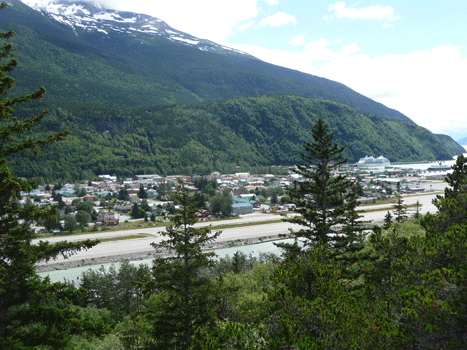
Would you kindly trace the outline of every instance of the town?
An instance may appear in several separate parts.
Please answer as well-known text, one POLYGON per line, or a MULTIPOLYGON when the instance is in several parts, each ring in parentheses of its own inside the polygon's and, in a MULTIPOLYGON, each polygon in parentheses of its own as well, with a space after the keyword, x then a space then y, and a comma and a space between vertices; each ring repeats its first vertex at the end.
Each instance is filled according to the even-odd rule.
MULTIPOLYGON (((156 174, 148 175, 136 175, 132 178, 121 179, 110 175, 99 175, 99 180, 72 184, 39 184, 36 189, 28 193, 22 192, 21 197, 23 202, 29 201, 41 206, 57 205, 59 213, 55 219, 43 223, 43 227, 38 227, 36 231, 43 234, 70 234, 78 231, 82 232, 106 230, 110 228, 124 229, 127 223, 134 221, 144 221, 146 225, 151 226, 158 222, 168 222, 177 204, 172 202, 170 197, 178 178, 182 179, 186 188, 191 189, 198 209, 198 219, 203 220, 231 217, 251 213, 255 211, 274 213, 293 210, 294 205, 287 196, 287 188, 293 185, 294 181, 304 181, 293 171, 293 167, 275 167, 276 174, 252 174, 245 172, 230 174, 214 173, 206 176, 196 175, 189 176, 183 175, 160 176, 156 174)), ((433 191, 432 185, 425 185, 434 181, 443 182, 447 171, 430 171, 397 166, 363 168, 356 165, 343 165, 339 171, 357 184, 359 191, 359 205, 379 204, 390 200, 396 193, 399 182, 401 194, 413 194, 433 191)))

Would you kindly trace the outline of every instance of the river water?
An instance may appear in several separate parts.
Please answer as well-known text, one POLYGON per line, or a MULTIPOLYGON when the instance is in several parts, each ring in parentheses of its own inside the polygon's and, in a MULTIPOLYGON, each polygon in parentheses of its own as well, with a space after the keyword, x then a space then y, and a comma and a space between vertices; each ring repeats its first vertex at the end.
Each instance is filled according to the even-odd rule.
MULTIPOLYGON (((278 255, 282 253, 281 249, 275 246, 274 243, 283 242, 294 242, 290 239, 283 240, 272 242, 266 242, 254 244, 235 247, 231 247, 214 250, 214 251, 219 258, 227 256, 233 256, 235 252, 239 251, 249 256, 250 254, 255 257, 259 257, 260 254, 265 253, 272 253, 278 255)), ((75 281, 79 280, 79 276, 84 272, 90 269, 96 270, 103 266, 108 269, 113 264, 117 269, 121 263, 105 263, 107 264, 93 265, 80 267, 63 270, 57 270, 40 273, 37 275, 44 277, 49 276, 51 282, 75 281)), ((136 266, 143 264, 152 265, 152 259, 147 259, 145 260, 130 261, 130 263, 136 266)))

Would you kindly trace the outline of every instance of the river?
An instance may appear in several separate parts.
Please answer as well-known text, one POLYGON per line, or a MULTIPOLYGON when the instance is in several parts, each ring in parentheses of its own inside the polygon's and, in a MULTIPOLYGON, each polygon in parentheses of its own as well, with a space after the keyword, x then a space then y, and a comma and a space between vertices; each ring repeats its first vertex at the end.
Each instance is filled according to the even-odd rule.
MULTIPOLYGON (((218 257, 233 256, 235 252, 239 251, 247 255, 251 255, 257 257, 263 253, 272 253, 277 255, 281 255, 281 249, 275 246, 273 241, 261 243, 232 247, 218 249, 214 251, 218 257)), ((84 272, 90 269, 98 269, 102 266, 108 268, 112 265, 118 268, 121 263, 104 263, 106 264, 95 265, 91 265, 67 269, 50 271, 46 272, 38 273, 39 276, 44 277, 48 276, 52 282, 75 281, 79 280, 79 276, 84 272)), ((136 266, 143 264, 151 265, 153 259, 146 259, 144 260, 131 261, 130 263, 136 266)), ((290 239, 275 241, 275 243, 282 242, 294 242, 290 239)))

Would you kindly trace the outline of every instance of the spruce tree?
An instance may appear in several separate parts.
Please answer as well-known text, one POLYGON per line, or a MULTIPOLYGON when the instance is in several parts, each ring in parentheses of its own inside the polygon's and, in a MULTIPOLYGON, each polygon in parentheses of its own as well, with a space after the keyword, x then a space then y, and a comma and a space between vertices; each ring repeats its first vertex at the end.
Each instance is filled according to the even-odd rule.
POLYGON ((345 147, 341 147, 333 142, 333 135, 323 120, 321 117, 312 128, 313 142, 303 142, 303 150, 300 154, 303 163, 297 165, 295 171, 302 179, 294 182, 294 189, 289 190, 290 199, 296 206, 294 211, 300 215, 285 220, 303 227, 298 230, 293 230, 292 234, 298 239, 302 240, 305 246, 315 244, 316 242, 327 243, 338 240, 337 236, 341 231, 342 226, 349 228, 348 224, 358 226, 356 214, 354 210, 357 204, 355 196, 354 185, 345 175, 335 173, 339 167, 348 161, 343 155, 345 147), (348 197, 349 193, 354 193, 354 197, 348 197), (353 214, 349 215, 350 210, 353 214))
POLYGON ((392 214, 388 211, 384 218, 384 221, 383 228, 386 230, 390 228, 393 222, 392 220, 393 218, 392 214))
MULTIPOLYGON (((66 257, 82 249, 93 247, 98 241, 89 241, 74 243, 62 242, 51 244, 42 241, 32 245, 32 240, 37 237, 31 224, 37 224, 53 217, 57 208, 40 208, 28 203, 22 204, 18 199, 20 191, 29 192, 35 187, 34 181, 21 179, 13 176, 6 157, 16 157, 25 152, 30 151, 34 154, 38 154, 40 150, 66 136, 67 132, 56 133, 43 138, 34 138, 31 132, 47 113, 44 109, 40 114, 24 119, 19 119, 13 115, 15 105, 41 99, 45 93, 45 89, 41 88, 32 93, 16 97, 9 97, 9 93, 15 84, 15 80, 10 76, 10 72, 19 64, 12 54, 13 45, 7 40, 15 35, 11 32, 0 32, 0 90, 0 349, 18 349, 45 346, 49 348, 62 348, 68 343, 71 320, 75 315, 69 307, 68 298, 73 297, 75 292, 63 284, 51 284, 48 279, 42 279, 35 273, 35 264, 41 261, 47 261, 61 255, 66 257)), ((3 2, 0 9, 7 7, 3 2)))
POLYGON ((397 184, 397 195, 396 193, 397 202, 394 206, 394 211, 395 221, 399 223, 401 223, 407 219, 408 218, 407 211, 403 203, 401 191, 401 186, 399 181, 397 184))
POLYGON ((456 163, 452 167, 453 171, 446 176, 445 180, 449 186, 446 187, 444 191, 444 196, 439 195, 433 200, 433 204, 437 207, 438 211, 437 215, 427 214, 421 221, 422 226, 426 229, 429 234, 437 235, 441 232, 443 232, 449 227, 455 225, 464 225, 467 221, 467 158, 462 155, 457 157, 456 163))
POLYGON ((147 319, 152 323, 155 342, 152 347, 158 349, 188 349, 192 342, 192 338, 196 330, 208 324, 213 320, 213 311, 215 305, 212 299, 211 283, 209 279, 200 275, 200 269, 212 266, 214 253, 202 253, 202 247, 216 239, 220 232, 211 233, 211 226, 197 228, 193 226, 197 221, 196 210, 191 193, 179 178, 177 187, 172 199, 180 203, 175 210, 174 224, 170 226, 161 234, 168 238, 160 243, 151 243, 157 250, 169 253, 168 257, 155 259, 153 269, 154 283, 152 287, 159 292, 149 302, 147 319))
POLYGON ((144 186, 141 184, 139 188, 138 195, 138 196, 140 199, 144 199, 148 198, 148 195, 145 189, 144 190, 144 186))

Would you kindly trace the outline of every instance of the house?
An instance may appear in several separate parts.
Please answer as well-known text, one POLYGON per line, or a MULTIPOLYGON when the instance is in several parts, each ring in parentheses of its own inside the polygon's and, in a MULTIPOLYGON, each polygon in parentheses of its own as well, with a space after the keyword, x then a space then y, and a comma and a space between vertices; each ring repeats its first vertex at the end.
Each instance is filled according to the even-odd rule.
POLYGON ((114 212, 106 211, 100 211, 98 214, 97 221, 108 226, 115 226, 119 224, 119 217, 114 212))
POLYGON ((260 202, 257 198, 256 195, 252 194, 253 195, 247 195, 240 197, 234 197, 232 198, 233 204, 248 204, 250 205, 254 208, 259 208, 261 207, 261 203, 260 202))
POLYGON ((130 204, 125 204, 121 205, 117 205, 115 208, 116 211, 122 212, 126 212, 131 210, 132 209, 132 205, 130 204))

